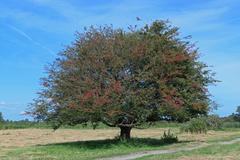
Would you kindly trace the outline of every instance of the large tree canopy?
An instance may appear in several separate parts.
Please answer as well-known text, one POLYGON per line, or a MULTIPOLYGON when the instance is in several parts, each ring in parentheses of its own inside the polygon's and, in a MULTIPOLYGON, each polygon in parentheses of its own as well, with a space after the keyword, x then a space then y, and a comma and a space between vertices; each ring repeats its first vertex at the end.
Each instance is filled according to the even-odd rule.
POLYGON ((121 136, 124 138, 129 138, 131 128, 139 126, 144 123, 164 119, 184 121, 202 114, 207 114, 210 108, 211 101, 207 90, 207 86, 215 81, 211 72, 208 68, 206 64, 198 61, 198 51, 193 44, 189 42, 189 38, 179 38, 178 28, 172 27, 165 21, 155 21, 151 25, 147 25, 142 28, 130 27, 128 32, 122 29, 114 29, 110 26, 98 27, 99 28, 91 27, 87 29, 82 33, 78 33, 75 41, 60 54, 53 64, 48 67, 48 76, 42 79, 43 90, 39 94, 39 96, 32 105, 31 112, 37 119, 45 120, 51 122, 56 129, 63 124, 75 125, 76 124, 90 122, 94 125, 101 122, 109 126, 121 128, 121 136))

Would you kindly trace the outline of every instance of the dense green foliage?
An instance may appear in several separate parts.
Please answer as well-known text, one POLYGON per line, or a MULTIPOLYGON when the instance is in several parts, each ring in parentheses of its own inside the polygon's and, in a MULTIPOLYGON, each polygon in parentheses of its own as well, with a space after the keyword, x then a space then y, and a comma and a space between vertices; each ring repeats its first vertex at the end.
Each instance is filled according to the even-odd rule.
MULTIPOLYGON (((19 121, 6 121, 2 123, 0 123, 0 129, 22 129, 35 128, 39 128, 43 129, 52 128, 52 126, 51 125, 44 122, 37 122, 21 120, 19 121)), ((159 121, 161 122, 157 122, 151 125, 150 128, 174 128, 181 127, 182 125, 181 123, 169 122, 163 122, 159 121)), ((222 119, 222 128, 240 128, 240 122, 232 121, 223 121, 222 119)), ((68 129, 91 129, 92 127, 90 123, 88 124, 83 125, 81 124, 72 126, 68 125, 62 125, 61 128, 68 129)), ((108 126, 102 123, 99 123, 97 127, 96 125, 96 129, 109 128, 108 126)), ((143 129, 144 127, 148 128, 149 126, 150 125, 146 123, 146 125, 142 124, 143 129)))
POLYGON ((4 122, 4 120, 2 112, 0 112, 0 123, 4 122))
POLYGON ((223 128, 240 128, 240 122, 236 122, 232 121, 230 122, 224 122, 223 124, 223 128))
POLYGON ((207 125, 208 130, 214 130, 221 129, 223 126, 223 121, 219 116, 215 115, 210 115, 208 116, 203 118, 203 121, 204 119, 207 125))
POLYGON ((234 120, 240 122, 240 106, 238 106, 236 110, 236 113, 233 113, 233 116, 234 120))
POLYGON ((206 115, 209 111, 211 102, 207 89, 208 85, 215 82, 210 71, 204 63, 198 61, 198 50, 186 39, 181 39, 179 36, 178 28, 170 26, 166 21, 156 21, 151 24, 139 29, 137 28, 130 28, 129 32, 122 29, 117 29, 107 26, 97 28, 91 27, 83 33, 78 33, 76 39, 71 46, 66 48, 48 69, 48 77, 42 79, 43 90, 39 94, 39 96, 32 105, 30 112, 36 119, 51 122, 54 128, 57 128, 64 124, 73 125, 90 122, 95 126, 100 122, 112 127, 120 127, 122 136, 129 138, 130 134, 131 128, 140 126, 144 123, 148 122, 157 121, 160 119, 182 121, 188 120, 199 115, 206 115))
POLYGON ((7 120, 1 123, 0 124, 0 130, 3 129, 20 129, 35 128, 49 128, 52 126, 45 124, 47 123, 41 122, 34 122, 26 120, 15 121, 11 121, 7 120))
POLYGON ((200 118, 194 118, 192 119, 182 126, 180 130, 183 132, 198 133, 207 133, 208 127, 207 129, 207 124, 205 120, 206 119, 200 118))
MULTIPOLYGON (((25 120, 15 121, 11 121, 7 120, 2 123, 0 123, 0 130, 13 129, 26 129, 30 128, 43 129, 51 129, 52 127, 51 125, 45 122, 38 122, 25 120)), ((84 125, 80 124, 78 125, 73 126, 67 125, 62 125, 61 128, 66 129, 92 129, 92 126, 90 124, 86 124, 84 125)), ((109 128, 109 127, 101 123, 100 122, 96 129, 100 129, 109 128)), ((159 126, 158 124, 156 127, 159 126)), ((164 126, 166 126, 165 124, 164 126)))
POLYGON ((163 136, 162 135, 161 140, 165 143, 174 143, 178 142, 178 137, 176 136, 172 133, 171 134, 171 130, 169 128, 167 132, 165 130, 163 136))
POLYGON ((235 113, 233 113, 230 115, 226 117, 223 117, 222 119, 224 123, 223 122, 223 127, 226 128, 240 128, 240 106, 238 106, 235 113))
MULTIPOLYGON (((26 120, 12 121, 7 120, 2 123, 0 123, 0 129, 24 129, 33 128, 48 129, 52 128, 51 124, 45 123, 47 122, 42 122, 30 121, 26 120)), ((148 123, 142 125, 142 128, 176 128, 181 126, 181 124, 180 123, 172 122, 168 122, 162 121, 164 122, 157 122, 153 123, 150 127, 148 123)), ((72 126, 73 125, 63 125, 59 128, 66 129, 92 129, 92 125, 91 123, 88 123, 84 124, 80 124, 72 126)), ((96 127, 95 129, 106 129, 110 128, 110 127, 102 123, 99 123, 96 127)))
POLYGON ((212 130, 221 129, 223 126, 223 121, 218 116, 214 115, 212 115, 208 116, 195 118, 192 119, 182 126, 180 130, 185 132, 196 133, 207 133, 208 130, 212 130))

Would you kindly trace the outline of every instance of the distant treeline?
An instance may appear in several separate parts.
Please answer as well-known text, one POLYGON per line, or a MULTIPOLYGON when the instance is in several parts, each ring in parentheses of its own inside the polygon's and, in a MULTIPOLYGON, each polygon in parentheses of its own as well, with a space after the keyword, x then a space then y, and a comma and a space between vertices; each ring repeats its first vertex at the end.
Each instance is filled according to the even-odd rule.
MULTIPOLYGON (((0 111, 0 129, 21 129, 32 128, 49 129, 53 127, 49 124, 45 122, 40 122, 28 120, 28 119, 16 121, 8 120, 4 120, 2 113, 0 111)), ((229 116, 225 117, 220 117, 216 116, 222 123, 223 128, 240 128, 240 107, 238 107, 236 112, 229 116)), ((153 128, 164 128, 179 127, 182 125, 181 123, 165 121, 154 122, 150 127, 153 128)), ((92 125, 87 123, 85 124, 74 125, 76 126, 65 125, 61 126, 61 128, 70 129, 88 129, 92 128, 92 125)), ((102 123, 100 123, 95 127, 104 129, 105 128, 110 128, 102 123)), ((144 128, 148 126, 149 125, 142 125, 141 128, 144 128)))
MULTIPOLYGON (((0 122, 0 130, 13 129, 25 129, 29 128, 44 129, 51 129, 52 127, 51 125, 46 123, 47 122, 42 122, 30 121, 26 119, 27 120, 12 121, 8 120, 0 122)), ((224 128, 240 128, 240 121, 235 121, 237 120, 233 118, 229 116, 230 117, 219 118, 222 122, 223 129, 224 128)), ((182 125, 181 123, 164 121, 158 121, 160 122, 156 122, 149 127, 152 128, 172 128, 179 127, 182 125)), ((83 125, 81 124, 73 126, 65 125, 61 126, 62 129, 92 129, 92 125, 88 124, 83 125)), ((102 129, 109 128, 109 127, 101 123, 100 123, 95 127, 98 129, 102 129)), ((144 124, 141 128, 145 128, 144 124)), ((146 125, 146 129, 147 127, 149 125, 146 125)))
MULTIPOLYGON (((7 120, 0 122, 0 129, 25 129, 29 128, 50 129, 53 127, 51 125, 45 122, 41 122, 31 121, 27 119, 23 120, 15 121, 7 120)), ((162 122, 157 122, 151 125, 151 128, 164 128, 179 127, 180 125, 180 123, 174 122, 160 121, 162 122)), ((81 124, 73 126, 68 125, 64 125, 59 128, 68 129, 91 129, 93 128, 91 124, 85 123, 87 124, 81 124)), ((108 128, 110 128, 102 123, 99 123, 96 127, 97 129, 102 128, 100 129, 108 128)), ((144 125, 140 127, 143 128, 147 128, 148 125, 144 125)))
POLYGON ((33 128, 50 128, 51 126, 46 124, 45 122, 38 122, 30 121, 27 119, 23 120, 15 121, 7 120, 0 122, 0 129, 18 129, 33 128))

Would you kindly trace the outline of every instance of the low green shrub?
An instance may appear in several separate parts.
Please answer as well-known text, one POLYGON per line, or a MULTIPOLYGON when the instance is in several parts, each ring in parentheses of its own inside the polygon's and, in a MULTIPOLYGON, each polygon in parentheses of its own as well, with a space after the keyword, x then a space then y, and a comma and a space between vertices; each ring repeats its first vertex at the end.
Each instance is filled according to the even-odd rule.
POLYGON ((183 132, 198 133, 207 133, 208 130, 214 130, 221 129, 223 126, 223 122, 219 116, 215 115, 210 115, 208 116, 207 116, 195 118, 192 119, 185 124, 181 126, 180 130, 183 132))
POLYGON ((182 131, 180 132, 195 133, 207 133, 208 128, 207 125, 206 120, 202 117, 198 117, 200 118, 193 118, 189 121, 185 123, 185 124, 181 126, 180 130, 182 131))
POLYGON ((161 141, 165 144, 175 143, 178 142, 178 137, 176 136, 172 133, 171 133, 170 129, 166 132, 165 130, 163 136, 161 137, 161 141))
POLYGON ((203 121, 205 119, 207 126, 208 130, 214 130, 221 129, 223 126, 223 122, 219 116, 215 115, 209 115, 211 116, 203 117, 203 121))

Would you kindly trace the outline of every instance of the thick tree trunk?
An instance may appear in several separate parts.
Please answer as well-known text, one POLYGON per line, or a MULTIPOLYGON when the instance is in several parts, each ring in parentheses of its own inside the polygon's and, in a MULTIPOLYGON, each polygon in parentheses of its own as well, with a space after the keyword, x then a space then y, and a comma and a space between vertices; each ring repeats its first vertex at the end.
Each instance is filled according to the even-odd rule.
POLYGON ((121 126, 123 127, 120 127, 120 138, 123 139, 130 139, 131 137, 130 132, 131 134, 131 129, 133 128, 129 127, 123 126, 125 127, 121 126))

